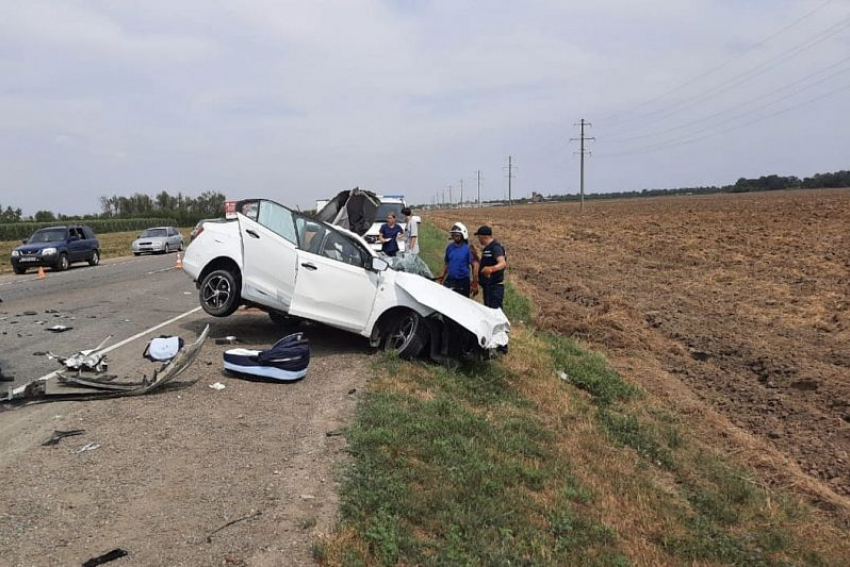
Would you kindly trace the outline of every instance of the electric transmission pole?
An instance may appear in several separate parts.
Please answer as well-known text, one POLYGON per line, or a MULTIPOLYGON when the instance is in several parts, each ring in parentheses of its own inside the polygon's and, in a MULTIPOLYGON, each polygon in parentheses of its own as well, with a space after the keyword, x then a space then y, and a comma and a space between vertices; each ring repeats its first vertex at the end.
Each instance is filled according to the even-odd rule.
POLYGON ((512 180, 515 176, 513 174, 513 170, 518 169, 514 164, 513 166, 512 156, 508 156, 508 165, 504 169, 508 169, 507 179, 508 177, 508 200, 509 208, 512 207, 512 180))
POLYGON ((481 171, 477 169, 477 207, 480 208, 481 206, 481 171))
POLYGON ((449 187, 449 208, 453 208, 454 201, 453 200, 453 188, 450 184, 449 187))
POLYGON ((585 127, 590 127, 593 125, 583 119, 581 119, 580 123, 575 124, 575 126, 580 126, 580 138, 571 138, 571 141, 580 141, 580 151, 576 153, 580 156, 580 211, 583 212, 584 198, 585 174, 585 155, 591 155, 591 152, 585 149, 585 141, 595 141, 595 137, 589 137, 585 136, 585 127))
POLYGON ((463 206, 463 179, 461 179, 460 182, 460 190, 459 207, 462 208, 463 206))

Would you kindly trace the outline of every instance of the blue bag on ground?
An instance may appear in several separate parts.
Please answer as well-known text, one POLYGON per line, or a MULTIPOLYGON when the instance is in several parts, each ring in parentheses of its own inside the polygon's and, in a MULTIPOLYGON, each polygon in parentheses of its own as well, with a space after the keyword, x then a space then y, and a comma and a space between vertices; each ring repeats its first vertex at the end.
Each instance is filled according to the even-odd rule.
POLYGON ((309 342, 303 333, 296 333, 284 337, 268 350, 231 349, 224 353, 224 366, 226 370, 237 373, 283 381, 291 381, 303 378, 306 374, 310 359, 309 342))

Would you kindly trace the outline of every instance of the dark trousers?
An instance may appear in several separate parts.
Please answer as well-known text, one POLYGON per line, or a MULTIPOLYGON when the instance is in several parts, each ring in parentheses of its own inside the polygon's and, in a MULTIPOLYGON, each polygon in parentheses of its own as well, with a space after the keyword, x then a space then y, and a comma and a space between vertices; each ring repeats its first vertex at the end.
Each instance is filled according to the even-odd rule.
POLYGON ((459 279, 444 278, 443 285, 467 298, 470 297, 471 286, 469 278, 459 279))
POLYGON ((504 296, 504 284, 482 284, 481 287, 483 294, 484 305, 491 308, 502 308, 504 296))

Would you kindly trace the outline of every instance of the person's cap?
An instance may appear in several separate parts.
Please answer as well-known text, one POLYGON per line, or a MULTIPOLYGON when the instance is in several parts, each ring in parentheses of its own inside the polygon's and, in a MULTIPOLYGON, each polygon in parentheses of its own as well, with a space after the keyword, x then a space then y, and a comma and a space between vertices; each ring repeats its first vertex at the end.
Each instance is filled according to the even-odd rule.
POLYGON ((493 233, 491 227, 486 225, 482 225, 474 234, 477 236, 479 235, 486 236, 492 236, 493 233))

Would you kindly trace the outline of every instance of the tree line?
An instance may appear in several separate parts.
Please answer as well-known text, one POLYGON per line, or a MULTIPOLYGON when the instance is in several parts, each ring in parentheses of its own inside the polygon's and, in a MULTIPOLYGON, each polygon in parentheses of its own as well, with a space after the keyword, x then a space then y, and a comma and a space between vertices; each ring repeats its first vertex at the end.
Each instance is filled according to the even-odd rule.
POLYGON ((203 219, 222 216, 225 197, 221 192, 207 191, 196 197, 188 196, 179 193, 172 195, 165 190, 153 196, 138 192, 129 196, 103 196, 99 198, 100 212, 82 215, 67 215, 46 210, 40 210, 30 217, 23 216, 21 208, 13 209, 10 205, 4 209, 0 204, 0 223, 34 222, 39 223, 50 223, 60 221, 84 221, 118 219, 136 219, 161 218, 172 219, 181 226, 189 226, 203 219))

